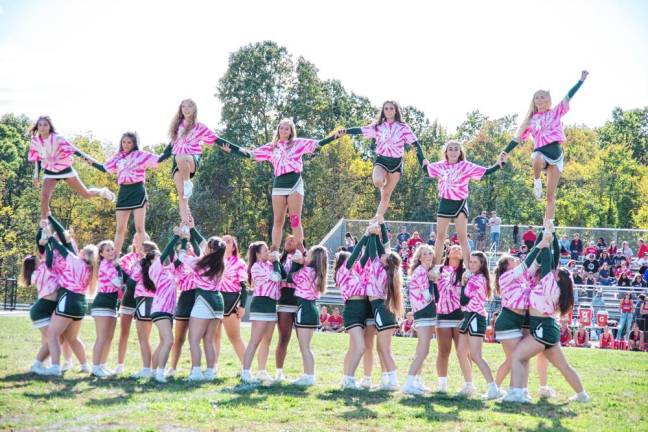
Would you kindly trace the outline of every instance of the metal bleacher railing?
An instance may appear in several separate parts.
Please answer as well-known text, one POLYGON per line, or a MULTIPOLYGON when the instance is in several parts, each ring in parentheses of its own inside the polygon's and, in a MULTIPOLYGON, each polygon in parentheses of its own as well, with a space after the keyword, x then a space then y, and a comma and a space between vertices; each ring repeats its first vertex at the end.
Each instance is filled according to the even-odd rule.
MULTIPOLYGON (((355 237, 360 238, 369 222, 368 220, 343 219, 338 221, 322 240, 319 244, 328 249, 330 258, 327 293, 320 298, 319 303, 330 305, 343 305, 340 290, 335 286, 333 265, 335 254, 339 247, 345 245, 345 237, 348 232, 355 237)), ((576 232, 586 246, 589 239, 596 240, 600 237, 604 238, 608 244, 614 240, 619 246, 623 240, 628 241, 632 246, 636 245, 640 238, 648 239, 648 230, 570 227, 558 227, 556 231, 558 236, 566 236, 570 240, 576 232)), ((602 296, 610 319, 619 319, 619 298, 627 291, 637 294, 646 292, 646 288, 607 286, 592 286, 578 285, 573 288, 583 292, 573 310, 576 315, 579 307, 590 307, 594 294, 598 289, 602 290, 602 296)), ((513 245, 513 225, 501 225, 501 229, 499 245, 491 242, 489 232, 486 233, 485 251, 489 259, 489 265, 492 269, 503 251, 508 251, 513 245)), ((403 226, 411 234, 417 232, 425 242, 436 229, 436 222, 387 221, 386 223, 392 235, 392 246, 395 246, 395 237, 403 226)), ((499 299, 494 299, 486 303, 486 308, 489 313, 489 317, 500 308, 499 299)), ((404 296, 406 308, 409 308, 407 292, 407 275, 404 275, 404 296)), ((471 224, 467 229, 473 240, 477 240, 477 232, 471 224)), ((527 229, 529 225, 519 226, 519 237, 527 229)), ((449 230, 450 237, 454 231, 452 223, 449 230)), ((534 230, 542 228, 534 225, 534 230)))

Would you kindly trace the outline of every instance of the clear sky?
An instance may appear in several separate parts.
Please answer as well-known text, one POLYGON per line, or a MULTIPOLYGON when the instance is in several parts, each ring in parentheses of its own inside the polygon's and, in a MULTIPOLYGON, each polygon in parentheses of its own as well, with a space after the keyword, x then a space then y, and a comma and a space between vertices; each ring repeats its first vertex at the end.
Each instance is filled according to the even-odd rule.
POLYGON ((44 113, 50 115, 61 132, 68 134, 92 132, 100 140, 116 142, 123 131, 137 129, 144 144, 166 141, 168 124, 181 99, 190 97, 197 101, 200 120, 212 127, 220 126, 220 103, 214 96, 218 80, 226 70, 229 54, 245 44, 270 39, 286 47, 294 57, 303 56, 318 67, 322 78, 339 78, 346 88, 369 98, 376 105, 392 97, 405 105, 414 105, 452 130, 475 108, 492 117, 525 112, 535 89, 550 89, 556 101, 579 79, 581 69, 588 69, 591 74, 574 101, 565 122, 601 126, 615 105, 627 109, 648 105, 648 0, 588 1, 337 1, 191 1, 0 0, 0 112, 24 113, 33 118, 44 113))

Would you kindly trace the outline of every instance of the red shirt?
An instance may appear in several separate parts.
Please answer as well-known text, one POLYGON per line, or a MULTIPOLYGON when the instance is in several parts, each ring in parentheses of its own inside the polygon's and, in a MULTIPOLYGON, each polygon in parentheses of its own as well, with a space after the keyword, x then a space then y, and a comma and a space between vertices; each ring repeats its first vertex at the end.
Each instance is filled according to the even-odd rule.
POLYGON ((592 254, 596 255, 598 251, 598 248, 594 246, 588 246, 585 250, 584 254, 587 255, 592 254))
POLYGON ((337 317, 333 315, 329 315, 327 320, 330 326, 336 328, 334 327, 338 327, 342 326, 343 322, 343 317, 339 314, 337 317))
POLYGON ((413 324, 413 320, 405 320, 403 324, 403 331, 405 332, 409 332, 411 329, 413 324))
POLYGON ((408 247, 413 250, 420 242, 421 244, 423 240, 419 237, 414 237, 408 240, 408 247))
POLYGON ((600 341, 599 347, 602 348, 610 348, 612 345, 612 337, 611 333, 607 334, 607 336, 604 332, 601 336, 600 341))
POLYGON ((568 327, 565 327, 561 329, 560 334, 560 341, 561 345, 566 346, 568 345, 571 339, 571 333, 568 327))
POLYGON ((328 314, 320 314, 319 318, 320 322, 320 325, 322 325, 327 322, 327 320, 330 315, 328 314))
POLYGON ((586 341, 586 332, 584 331, 580 332, 580 330, 577 334, 576 339, 577 337, 577 345, 582 346, 580 345, 584 345, 586 341))
POLYGON ((643 245, 641 245, 637 253, 637 257, 640 258, 642 258, 645 253, 648 253, 648 246, 645 242, 643 245))
POLYGON ((532 230, 528 230, 523 234, 522 239, 525 242, 529 241, 530 242, 535 242, 536 238, 537 238, 535 232, 532 230))
POLYGON ((625 313, 627 313, 632 312, 633 306, 632 301, 630 300, 626 301, 622 301, 620 305, 621 307, 621 311, 625 313))

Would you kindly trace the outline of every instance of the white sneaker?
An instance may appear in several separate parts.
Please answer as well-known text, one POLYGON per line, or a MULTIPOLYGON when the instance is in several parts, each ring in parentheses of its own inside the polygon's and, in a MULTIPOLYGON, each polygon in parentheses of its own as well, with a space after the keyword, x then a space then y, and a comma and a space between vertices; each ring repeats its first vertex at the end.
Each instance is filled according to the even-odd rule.
POLYGON ((203 374, 203 379, 206 381, 214 381, 217 375, 217 371, 215 370, 213 371, 205 371, 203 374))
POLYGON ((584 403, 587 403, 591 401, 591 399, 588 394, 584 391, 582 392, 574 395, 569 398, 569 401, 584 403))
POLYGON ((306 387, 315 385, 315 377, 313 376, 305 375, 305 374, 292 381, 291 385, 306 387))
POLYGON ((418 388, 422 390, 424 392, 431 392, 431 388, 427 387, 424 383, 421 378, 417 376, 415 379, 414 385, 418 388))
POLYGON ((90 365, 88 364, 82 364, 79 369, 78 372, 81 373, 90 373, 91 371, 90 365))
POLYGON ((527 400, 522 392, 515 391, 509 391, 502 399, 503 402, 522 403, 528 403, 527 400))
POLYGON ((368 390, 371 389, 372 385, 372 381, 371 377, 365 376, 361 381, 359 384, 360 387, 368 390))
POLYGON ((202 372, 198 370, 194 371, 192 369, 192 371, 189 375, 186 380, 189 381, 200 381, 204 380, 204 376, 202 372))
POLYGON ((525 389, 523 392, 523 397, 525 401, 525 403, 532 403, 533 400, 531 396, 528 391, 528 389, 525 389))
POLYGON ((539 200, 542 198, 542 182, 540 178, 533 180, 533 190, 535 198, 539 200))
POLYGON ((475 389, 474 385, 470 384, 465 384, 459 392, 458 392, 457 396, 462 397, 466 397, 466 398, 470 397, 474 394, 476 389, 475 389))
POLYGON ((100 367, 102 366, 93 366, 92 370, 91 375, 96 377, 99 378, 107 378, 111 376, 110 374, 109 374, 100 367))
POLYGON ((166 383, 167 381, 165 376, 164 373, 156 373, 154 376, 155 381, 156 381, 159 383, 166 383))
POLYGON ((247 384, 258 384, 259 382, 256 378, 252 377, 253 376, 249 373, 242 373, 240 377, 241 382, 247 384))
POLYGON ((501 398, 505 396, 505 393, 495 385, 496 386, 489 386, 487 392, 482 395, 482 399, 485 400, 490 400, 497 399, 501 398))
POLYGON ((448 393, 448 387, 447 383, 439 383, 437 387, 437 392, 440 393, 448 393))
POLYGON ((52 365, 52 366, 48 368, 44 371, 44 375, 49 376, 62 376, 62 371, 60 366, 58 365, 52 365))
POLYGON ((101 364, 103 365, 100 365, 100 368, 105 372, 111 376, 115 375, 115 371, 114 371, 106 366, 106 365, 101 364))
POLYGON ((425 391, 421 388, 417 386, 416 386, 414 382, 412 385, 405 384, 402 389, 402 392, 406 394, 419 396, 425 394, 425 391))
POLYGON ((171 378, 175 377, 176 373, 176 370, 172 368, 168 368, 165 373, 165 375, 167 378, 171 378))
POLYGON ((61 368, 61 372, 65 372, 71 370, 73 365, 71 361, 65 361, 62 367, 61 368))
POLYGON ((273 381, 274 382, 273 378, 269 375, 267 371, 260 371, 256 376, 256 380, 260 382, 262 385, 267 386, 272 385, 273 381))
POLYGON ((193 184, 191 180, 188 180, 183 182, 183 198, 188 199, 192 196, 193 192, 193 184))
POLYGON ((114 374, 119 375, 124 373, 124 365, 122 364, 118 364, 116 368, 114 370, 114 374))
POLYGON ((544 398, 548 399, 556 397, 556 393, 554 389, 548 386, 544 387, 540 387, 538 393, 539 398, 544 398))
POLYGON ((30 372, 34 373, 38 375, 45 375, 45 373, 47 369, 48 368, 44 367, 42 363, 38 364, 34 363, 30 368, 30 372))
POLYGON ((284 381, 285 381, 286 377, 282 370, 281 372, 276 373, 274 380, 275 383, 280 383, 284 381))
POLYGON ((144 369, 144 368, 139 371, 131 375, 131 378, 137 379, 144 378, 152 378, 153 376, 153 372, 149 369, 144 369))
POLYGON ((341 388, 343 390, 360 390, 364 387, 360 385, 356 382, 355 378, 348 378, 344 377, 342 381, 341 388))

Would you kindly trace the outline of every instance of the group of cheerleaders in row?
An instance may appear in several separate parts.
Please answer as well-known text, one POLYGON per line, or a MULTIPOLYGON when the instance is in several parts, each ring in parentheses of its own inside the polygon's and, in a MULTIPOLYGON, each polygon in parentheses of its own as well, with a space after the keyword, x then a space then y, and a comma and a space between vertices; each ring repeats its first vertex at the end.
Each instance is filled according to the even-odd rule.
MULTIPOLYGON (((34 367, 38 371, 49 354, 53 365, 42 372, 60 375, 61 340, 82 359, 82 346, 78 340, 79 321, 85 313, 85 296, 99 269, 99 291, 92 304, 98 335, 93 357, 95 376, 111 374, 105 366, 117 312, 117 291, 124 289, 119 311, 135 313, 144 368, 136 375, 165 380, 165 366, 171 349, 175 366, 187 329, 192 357, 191 379, 213 378, 216 355, 213 340, 219 337, 221 320, 243 365, 242 381, 253 382, 249 367, 259 346, 261 363, 265 363, 274 326, 278 319, 281 364, 294 322, 304 361, 304 375, 295 383, 305 385, 314 384, 314 362, 309 343, 317 323, 316 300, 325 288, 327 251, 317 246, 305 251, 300 217, 304 194, 302 157, 344 134, 360 134, 375 141, 374 185, 380 190, 380 202, 375 218, 353 256, 338 255, 335 277, 346 301, 345 323, 351 342, 345 361, 344 387, 357 387, 353 375, 367 345, 365 328, 375 327, 383 375, 382 388, 398 388, 390 343, 397 315, 401 314, 399 257, 385 248, 380 228, 392 193, 402 174, 405 144, 414 147, 425 173, 438 180, 439 200, 436 250, 421 246, 413 261, 412 282, 420 278, 422 289, 410 284, 410 301, 414 310, 420 345, 403 390, 417 394, 427 390, 418 378, 435 326, 439 345, 437 364, 440 391, 447 391, 447 364, 453 340, 456 346, 465 383, 462 394, 473 394, 470 361, 476 361, 488 383, 487 398, 502 397, 498 384, 511 369, 511 390, 504 398, 519 403, 529 399, 525 391, 529 358, 539 354, 558 367, 576 391, 575 400, 588 400, 576 374, 568 365, 557 343, 558 328, 552 316, 569 306, 571 281, 552 258, 556 186, 563 167, 562 143, 565 139, 560 120, 569 108, 569 102, 588 75, 584 70, 579 81, 553 109, 548 91, 537 91, 517 134, 492 167, 486 168, 467 161, 461 143, 451 140, 444 145, 442 161, 429 163, 409 126, 402 122, 398 104, 385 101, 376 122, 364 127, 339 130, 323 140, 297 138, 293 121, 281 120, 272 142, 252 150, 225 141, 196 120, 196 105, 190 99, 182 102, 170 128, 171 142, 160 156, 140 149, 136 134, 124 133, 118 153, 102 164, 81 152, 56 133, 49 117, 40 117, 33 127, 29 159, 36 164, 35 183, 44 169, 38 256, 25 260, 26 282, 33 282, 39 290, 39 299, 32 311, 33 322, 42 324, 43 342, 34 367), (541 171, 547 172, 547 205, 544 234, 525 263, 517 265, 511 257, 501 259, 495 281, 500 285, 504 308, 495 329, 508 357, 495 379, 480 355, 484 321, 483 302, 490 290, 485 256, 470 252, 467 241, 468 183, 496 171, 505 163, 509 151, 529 136, 534 138, 533 164, 535 197, 542 198, 541 171), (188 201, 194 189, 191 181, 199 164, 203 144, 217 144, 224 150, 274 165, 272 196, 274 219, 271 247, 257 241, 250 246, 247 265, 240 260, 233 236, 202 238, 195 228, 188 201), (105 241, 78 251, 52 216, 48 204, 58 179, 64 179, 83 196, 115 197, 109 189, 85 189, 71 165, 75 153, 101 171, 116 173, 119 190, 116 207, 117 229, 114 242, 105 241), (146 239, 145 224, 147 201, 144 171, 173 156, 172 174, 178 191, 182 224, 163 251, 146 239), (251 284, 254 295, 250 305, 251 339, 245 349, 236 330, 228 329, 226 320, 242 308, 246 281, 251 284), (279 251, 287 209, 293 234, 294 254, 281 265, 279 251), (451 248, 444 260, 441 249, 450 221, 454 219, 461 246, 451 248), (120 258, 127 223, 132 211, 136 230, 132 252, 120 258), (153 353, 147 342, 153 320, 160 330, 160 344, 153 353), (206 372, 200 371, 201 340, 207 360, 206 372), (175 342, 172 333, 173 317, 177 320, 175 342), (181 292, 176 306, 176 288, 181 292), (521 328, 530 325, 530 334, 521 328)), ((123 365, 126 343, 121 337, 118 369, 123 365)), ((291 248, 284 246, 285 259, 291 248)), ((278 379, 284 378, 279 366, 278 379)))

